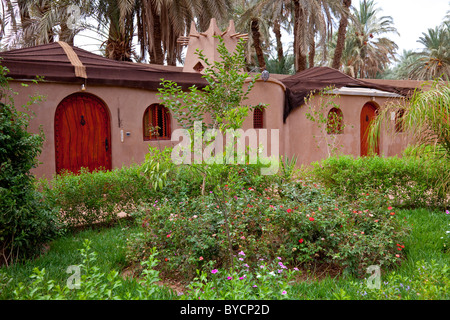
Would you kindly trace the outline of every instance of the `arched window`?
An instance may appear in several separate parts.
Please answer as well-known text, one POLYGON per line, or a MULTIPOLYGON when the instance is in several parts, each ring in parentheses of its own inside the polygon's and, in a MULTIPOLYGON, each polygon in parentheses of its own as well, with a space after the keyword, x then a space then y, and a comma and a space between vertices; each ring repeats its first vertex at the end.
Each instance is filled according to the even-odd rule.
POLYGON ((395 131, 398 132, 403 132, 404 130, 404 115, 405 111, 404 109, 400 109, 396 112, 395 121, 395 131))
POLYGON ((263 110, 259 108, 255 108, 253 115, 253 125, 254 129, 260 129, 264 128, 264 112, 263 110))
POLYGON ((327 119, 327 133, 330 134, 342 134, 344 126, 343 125, 343 114, 341 110, 337 108, 333 108, 329 111, 327 119))
POLYGON ((144 136, 144 140, 165 140, 170 139, 171 135, 170 124, 170 114, 167 108, 159 104, 151 104, 146 110, 144 114, 143 120, 144 136))

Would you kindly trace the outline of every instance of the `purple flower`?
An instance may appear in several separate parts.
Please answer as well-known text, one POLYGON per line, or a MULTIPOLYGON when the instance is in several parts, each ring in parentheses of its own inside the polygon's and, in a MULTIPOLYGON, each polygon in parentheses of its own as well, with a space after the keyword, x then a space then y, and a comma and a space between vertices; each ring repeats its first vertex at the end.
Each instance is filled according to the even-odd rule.
POLYGON ((230 276, 227 277, 228 280, 232 280, 232 277, 230 276))
POLYGON ((282 295, 288 294, 287 293, 284 289, 282 292, 282 295))
POLYGON ((244 256, 245 256, 245 253, 242 251, 241 251, 237 254, 244 256))
POLYGON ((258 287, 256 286, 258 285, 253 285, 254 288, 258 287))
POLYGON ((218 270, 216 269, 214 269, 210 271, 212 272, 210 273, 214 274, 218 272, 218 270))
POLYGON ((446 214, 450 214, 450 211, 448 210, 446 210, 446 214))

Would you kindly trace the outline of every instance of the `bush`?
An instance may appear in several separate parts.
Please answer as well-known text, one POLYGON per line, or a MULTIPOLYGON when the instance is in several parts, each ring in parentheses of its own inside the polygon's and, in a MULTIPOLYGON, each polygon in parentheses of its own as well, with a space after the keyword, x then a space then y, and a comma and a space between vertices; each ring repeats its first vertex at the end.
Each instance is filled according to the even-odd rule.
POLYGON ((58 234, 58 227, 56 221, 56 212, 44 202, 41 196, 35 189, 35 178, 29 171, 37 165, 37 156, 40 154, 44 138, 43 134, 32 134, 27 131, 31 116, 27 113, 31 113, 28 106, 39 101, 40 97, 34 97, 24 108, 24 112, 17 110, 14 104, 13 92, 9 87, 6 68, 0 66, 0 80, 1 90, 0 95, 3 100, 0 104, 0 207, 2 211, 0 217, 0 264, 9 264, 20 258, 28 257, 32 254, 39 252, 42 244, 58 234))
POLYGON ((140 174, 140 167, 136 165, 108 171, 104 171, 98 170, 91 173, 83 167, 78 175, 70 172, 65 172, 59 175, 55 175, 51 181, 43 179, 40 182, 40 187, 43 191, 46 202, 59 210, 61 222, 69 228, 71 228, 82 225, 91 225, 98 222, 115 222, 118 218, 118 212, 133 210, 143 201, 149 201, 155 194, 147 178, 140 174))
POLYGON ((449 202, 448 194, 442 188, 442 173, 450 171, 450 163, 444 159, 431 161, 423 158, 410 157, 398 158, 368 157, 354 158, 350 156, 341 156, 339 157, 331 157, 321 162, 317 162, 313 164, 312 174, 316 180, 334 193, 347 199, 356 199, 363 193, 374 192, 382 196, 389 196, 396 206, 413 207, 446 207, 449 202))
POLYGON ((260 259, 273 259, 279 256, 294 266, 308 267, 314 264, 326 264, 333 265, 353 273, 364 273, 367 265, 378 264, 387 267, 400 262, 403 257, 397 244, 401 245, 403 237, 408 230, 397 221, 394 213, 384 200, 377 202, 374 196, 367 195, 355 203, 339 202, 313 183, 303 182, 289 182, 277 187, 276 192, 269 188, 259 190, 255 187, 245 187, 238 190, 234 187, 224 185, 225 198, 218 197, 215 191, 209 191, 206 195, 178 202, 160 199, 142 210, 139 221, 142 231, 133 239, 129 240, 129 257, 137 261, 148 255, 149 248, 156 247, 160 253, 160 258, 164 261, 160 268, 168 274, 177 275, 181 272, 189 281, 194 276, 197 269, 202 270, 208 261, 214 261, 217 268, 229 266, 229 250, 231 246, 233 253, 242 250, 246 252, 249 265, 257 264, 260 259), (227 214, 230 240, 227 236, 225 210, 227 214))

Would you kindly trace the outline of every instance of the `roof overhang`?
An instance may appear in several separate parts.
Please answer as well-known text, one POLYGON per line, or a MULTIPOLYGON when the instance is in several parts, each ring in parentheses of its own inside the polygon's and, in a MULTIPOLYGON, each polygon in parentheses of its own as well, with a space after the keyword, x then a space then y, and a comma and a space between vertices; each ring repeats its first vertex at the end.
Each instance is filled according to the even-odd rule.
POLYGON ((330 91, 330 94, 344 95, 349 96, 361 96, 380 97, 384 97, 399 98, 403 97, 403 96, 396 93, 384 91, 376 89, 359 87, 343 87, 339 88, 336 88, 330 91))

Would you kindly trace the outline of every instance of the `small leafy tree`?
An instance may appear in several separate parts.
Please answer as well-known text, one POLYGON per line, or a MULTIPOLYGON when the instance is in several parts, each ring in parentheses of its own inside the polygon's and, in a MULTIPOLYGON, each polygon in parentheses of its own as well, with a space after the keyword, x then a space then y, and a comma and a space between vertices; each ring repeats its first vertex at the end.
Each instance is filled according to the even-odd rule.
POLYGON ((196 121, 204 123, 205 127, 224 131, 228 129, 237 129, 242 127, 243 122, 247 116, 249 111, 253 110, 255 106, 243 105, 259 76, 251 77, 248 73, 243 71, 246 67, 243 40, 239 40, 235 51, 230 53, 226 47, 222 38, 216 35, 219 40, 217 50, 221 58, 217 61, 210 62, 201 51, 197 49, 196 53, 206 66, 203 77, 209 84, 201 90, 194 86, 190 87, 188 92, 184 92, 176 83, 169 80, 162 80, 163 87, 159 89, 159 97, 167 108, 171 111, 178 122, 184 129, 192 130, 196 121), (209 116, 211 119, 211 123, 206 121, 209 116), (249 84, 245 87, 245 83, 249 84))
POLYGON ((43 202, 41 194, 35 188, 35 177, 30 173, 31 169, 37 165, 37 157, 40 153, 44 139, 42 131, 38 134, 32 134, 27 131, 31 117, 29 113, 29 106, 42 100, 41 96, 34 97, 23 107, 24 111, 17 110, 14 103, 15 92, 10 88, 9 83, 11 79, 7 77, 8 69, 0 65, 0 194, 0 264, 10 264, 18 259, 36 251, 41 243, 56 234, 56 214, 43 202))
MULTIPOLYGON (((243 104, 260 76, 251 77, 245 70, 244 40, 239 40, 235 52, 229 52, 222 38, 218 36, 219 42, 217 50, 220 55, 220 59, 211 63, 199 49, 196 53, 206 66, 203 77, 208 83, 206 87, 200 90, 195 86, 190 87, 188 91, 183 91, 181 87, 169 80, 164 80, 158 94, 163 103, 172 113, 180 125, 193 136, 195 123, 202 122, 201 132, 202 136, 208 128, 214 131, 219 130, 225 132, 230 129, 235 130, 241 128, 248 113, 256 107, 265 107, 264 105, 252 106, 243 104)), ((226 191, 222 188, 224 176, 220 174, 214 192, 218 207, 224 218, 224 223, 229 245, 229 262, 233 267, 233 258, 229 222, 229 208, 224 205, 226 191)), ((216 164, 209 165, 202 163, 201 165, 195 164, 191 166, 198 170, 203 177, 202 194, 204 193, 205 183, 209 171, 217 171, 216 164)), ((234 140, 231 145, 226 146, 228 152, 234 152, 234 140)), ((214 156, 223 157, 222 153, 214 156)))

